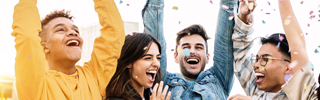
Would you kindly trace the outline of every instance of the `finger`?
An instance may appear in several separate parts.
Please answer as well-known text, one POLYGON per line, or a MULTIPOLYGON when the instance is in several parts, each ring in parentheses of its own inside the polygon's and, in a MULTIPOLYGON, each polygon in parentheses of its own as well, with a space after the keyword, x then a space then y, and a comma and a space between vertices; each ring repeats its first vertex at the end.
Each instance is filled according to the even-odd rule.
POLYGON ((159 86, 158 89, 157 94, 157 98, 161 98, 160 97, 162 91, 163 85, 163 81, 161 81, 159 86))
POLYGON ((234 96, 230 96, 227 100, 231 100, 235 98, 237 95, 232 95, 234 96))
POLYGON ((155 99, 157 94, 157 92, 156 92, 158 87, 158 83, 156 83, 153 88, 153 92, 151 96, 152 96, 152 99, 155 99))
POLYGON ((167 95, 166 100, 170 100, 171 95, 171 91, 169 91, 167 95))
POLYGON ((161 96, 161 100, 164 100, 168 89, 168 88, 167 84, 162 92, 161 96))

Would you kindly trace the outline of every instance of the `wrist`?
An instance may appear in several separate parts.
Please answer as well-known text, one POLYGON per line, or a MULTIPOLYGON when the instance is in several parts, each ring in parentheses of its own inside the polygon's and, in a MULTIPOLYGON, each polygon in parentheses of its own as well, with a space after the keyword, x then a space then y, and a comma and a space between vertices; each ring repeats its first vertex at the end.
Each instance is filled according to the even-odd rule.
POLYGON ((249 14, 245 15, 244 15, 240 13, 239 15, 238 13, 238 17, 243 23, 248 24, 250 23, 249 16, 249 14))

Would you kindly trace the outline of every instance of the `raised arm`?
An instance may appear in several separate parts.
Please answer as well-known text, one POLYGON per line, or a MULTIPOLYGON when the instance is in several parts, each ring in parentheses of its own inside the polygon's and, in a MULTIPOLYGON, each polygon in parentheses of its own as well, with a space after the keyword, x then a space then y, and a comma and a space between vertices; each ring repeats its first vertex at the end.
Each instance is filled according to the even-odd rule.
POLYGON ((300 27, 292 9, 291 6, 290 0, 284 0, 283 4, 279 2, 280 16, 281 14, 282 23, 285 33, 286 37, 288 41, 291 52, 291 60, 292 62, 296 61, 298 63, 292 68, 293 74, 292 72, 293 75, 288 82, 288 84, 284 85, 283 89, 290 100, 310 100, 310 99, 314 100, 318 98, 316 93, 313 92, 317 90, 318 85, 313 76, 314 76, 313 70, 309 69, 314 67, 313 66, 309 61, 306 50, 305 43, 304 35, 301 35, 302 31, 300 27), (302 70, 299 69, 301 68, 302 70))
POLYGON ((94 0, 95 6, 95 11, 98 13, 100 24, 102 27, 100 31, 101 32, 101 36, 95 39, 94 46, 91 56, 91 60, 89 62, 84 64, 84 66, 89 68, 93 72, 99 86, 100 92, 102 96, 105 90, 105 89, 116 70, 117 65, 117 61, 120 55, 121 50, 124 43, 125 35, 123 22, 116 5, 114 1, 115 0, 94 0))
POLYGON ((41 39, 38 35, 41 30, 40 16, 38 10, 36 6, 38 0, 20 0, 18 4, 15 6, 14 10, 13 19, 13 23, 12 27, 13 31, 11 35, 17 38, 15 38, 16 45, 15 46, 17 53, 16 52, 15 67, 16 83, 17 93, 20 100, 39 100, 42 92, 42 88, 44 87, 44 80, 45 68, 47 65, 45 60, 45 56, 42 48, 40 44, 41 39))
POLYGON ((160 42, 161 46, 161 54, 160 67, 161 72, 162 70, 162 75, 161 80, 163 80, 165 84, 166 82, 167 81, 163 79, 166 79, 167 71, 167 66, 166 47, 166 43, 165 38, 163 32, 163 14, 164 0, 147 0, 147 2, 143 10, 142 9, 142 14, 144 26, 144 33, 150 34, 154 37, 160 42))
MULTIPOLYGON (((233 45, 234 65, 234 72, 244 90, 248 96, 252 96, 254 92, 254 90, 256 86, 256 81, 255 83, 256 78, 254 72, 253 66, 250 63, 250 59, 252 55, 250 51, 251 48, 253 44, 252 43, 251 34, 253 33, 252 24, 253 23, 247 24, 244 23, 249 23, 247 19, 243 19, 245 18, 249 18, 250 15, 247 14, 251 12, 240 12, 240 14, 239 15, 235 17, 235 23, 236 23, 234 32, 232 36, 233 45), (246 15, 245 16, 241 13, 246 13, 246 15)), ((241 0, 240 9, 245 9, 240 11, 248 11, 248 6, 244 3, 245 1, 241 0)), ((248 0, 249 2, 253 2, 253 0, 248 0)))
POLYGON ((213 71, 214 71, 215 75, 219 78, 218 79, 223 86, 224 90, 225 93, 229 94, 232 88, 234 79, 233 76, 233 63, 232 46, 233 44, 231 38, 235 24, 233 19, 229 20, 230 15, 234 15, 233 9, 237 9, 238 5, 238 0, 220 0, 220 5, 225 5, 229 7, 229 9, 221 8, 219 10, 218 20, 217 25, 215 37, 214 48, 214 55, 213 59, 214 65, 209 69, 213 71))

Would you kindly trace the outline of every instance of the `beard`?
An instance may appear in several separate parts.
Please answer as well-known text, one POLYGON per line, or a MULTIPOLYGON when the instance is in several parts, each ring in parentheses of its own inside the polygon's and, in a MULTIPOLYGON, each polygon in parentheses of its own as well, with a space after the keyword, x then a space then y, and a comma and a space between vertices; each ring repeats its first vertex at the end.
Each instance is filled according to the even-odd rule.
POLYGON ((200 61, 202 62, 198 62, 202 65, 200 65, 201 69, 195 73, 192 73, 186 69, 185 60, 186 59, 180 59, 179 62, 180 70, 183 76, 184 76, 191 79, 197 79, 197 78, 201 71, 203 71, 205 67, 206 63, 206 59, 202 58, 200 61))

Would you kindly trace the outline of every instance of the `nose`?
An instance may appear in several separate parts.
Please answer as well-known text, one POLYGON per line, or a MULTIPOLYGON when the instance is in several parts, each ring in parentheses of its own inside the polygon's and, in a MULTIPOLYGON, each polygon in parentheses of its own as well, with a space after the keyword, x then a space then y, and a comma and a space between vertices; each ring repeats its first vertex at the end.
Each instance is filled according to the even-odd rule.
POLYGON ((261 67, 260 62, 260 60, 259 59, 256 63, 256 61, 252 63, 254 63, 253 68, 254 66, 254 70, 257 68, 261 67))
POLYGON ((159 68, 160 66, 160 62, 156 57, 153 61, 152 66, 159 68))
POLYGON ((66 35, 71 36, 77 36, 80 35, 76 32, 72 30, 66 35))

